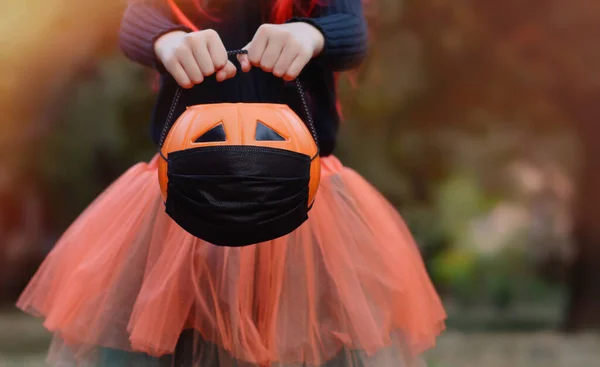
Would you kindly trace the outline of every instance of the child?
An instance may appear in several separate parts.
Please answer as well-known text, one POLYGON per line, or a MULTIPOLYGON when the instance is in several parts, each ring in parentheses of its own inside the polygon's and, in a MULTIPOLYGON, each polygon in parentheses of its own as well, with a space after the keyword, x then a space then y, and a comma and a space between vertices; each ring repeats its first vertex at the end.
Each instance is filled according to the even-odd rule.
POLYGON ((217 247, 189 235, 166 215, 157 179, 157 159, 132 167, 91 204, 61 238, 18 301, 19 308, 45 318, 45 326, 55 335, 48 362, 62 366, 396 366, 415 366, 421 353, 432 346, 444 326, 445 313, 423 266, 422 260, 407 228, 391 205, 367 182, 332 156, 339 122, 333 73, 358 66, 366 54, 367 33, 360 0, 217 0, 202 4, 196 1, 142 0, 131 1, 123 19, 120 42, 124 53, 133 60, 161 71, 161 86, 152 122, 152 135, 156 144, 178 85, 185 88, 177 115, 188 105, 225 102, 260 102, 287 103, 303 117, 296 90, 285 82, 301 77, 316 125, 322 159, 322 181, 308 221, 292 233, 269 242, 238 248, 217 247), (249 54, 228 58, 226 51, 246 48, 249 54))

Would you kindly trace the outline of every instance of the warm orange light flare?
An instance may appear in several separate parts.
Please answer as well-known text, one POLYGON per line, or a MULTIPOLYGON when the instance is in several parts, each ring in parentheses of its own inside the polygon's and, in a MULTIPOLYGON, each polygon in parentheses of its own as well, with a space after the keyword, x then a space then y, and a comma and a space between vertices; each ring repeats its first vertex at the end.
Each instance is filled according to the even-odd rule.
POLYGON ((49 120, 48 107, 57 103, 57 99, 65 95, 67 87, 84 65, 96 61, 100 43, 116 41, 117 30, 126 2, 121 0, 86 1, 64 0, 1 0, 0 5, 0 112, 0 170, 11 173, 13 164, 6 161, 6 150, 10 151, 12 156, 18 155, 18 149, 25 149, 28 143, 28 133, 39 130, 41 125, 49 120))

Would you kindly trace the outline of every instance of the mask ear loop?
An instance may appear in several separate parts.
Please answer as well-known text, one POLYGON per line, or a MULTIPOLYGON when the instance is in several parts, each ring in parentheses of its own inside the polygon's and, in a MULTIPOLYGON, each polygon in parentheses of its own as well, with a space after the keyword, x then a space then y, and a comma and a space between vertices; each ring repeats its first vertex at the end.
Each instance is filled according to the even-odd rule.
MULTIPOLYGON (((167 135, 175 121, 173 118, 183 92, 183 88, 177 87, 176 91, 164 125, 162 131, 159 141, 158 147, 159 155, 167 162, 167 157, 163 154, 162 149, 167 135)), ((305 115, 305 123, 309 130, 317 146, 317 152, 315 156, 310 159, 314 160, 320 153, 318 137, 313 119, 308 106, 304 89, 302 84, 298 78, 293 81, 294 82, 302 103, 303 111, 305 115)), ((227 52, 228 56, 232 56, 249 53, 248 51, 243 49, 233 50, 227 52)))

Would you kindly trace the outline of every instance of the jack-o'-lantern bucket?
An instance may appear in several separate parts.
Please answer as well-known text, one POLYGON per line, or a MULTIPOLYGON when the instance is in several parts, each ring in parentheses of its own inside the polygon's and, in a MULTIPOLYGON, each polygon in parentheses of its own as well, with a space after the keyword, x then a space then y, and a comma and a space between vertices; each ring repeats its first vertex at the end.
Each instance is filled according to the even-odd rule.
POLYGON ((314 202, 320 179, 320 165, 318 143, 313 121, 308 110, 300 82, 296 81, 307 119, 306 124, 288 105, 264 103, 222 103, 189 106, 171 127, 167 120, 159 144, 161 158, 158 167, 160 188, 165 201, 167 214, 186 231, 196 237, 218 246, 238 247, 272 240, 292 232, 308 219, 308 214, 314 202))

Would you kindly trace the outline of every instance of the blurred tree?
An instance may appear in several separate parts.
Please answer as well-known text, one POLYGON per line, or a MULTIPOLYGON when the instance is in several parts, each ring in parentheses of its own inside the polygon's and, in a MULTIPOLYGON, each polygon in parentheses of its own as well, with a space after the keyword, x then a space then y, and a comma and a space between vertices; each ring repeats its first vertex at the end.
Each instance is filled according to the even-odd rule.
MULTIPOLYGON (((0 101, 0 191, 0 206, 0 291, 12 291, 23 286, 48 248, 43 245, 52 240, 48 220, 55 216, 47 213, 47 199, 51 197, 50 190, 38 180, 36 166, 43 151, 42 147, 74 95, 73 83, 85 72, 94 68, 101 55, 114 49, 118 27, 125 2, 118 0, 86 2, 70 0, 56 0, 51 2, 40 0, 2 0, 0 6, 0 101)), ((71 195, 62 195, 57 198, 63 203, 71 201, 71 195)))
POLYGON ((582 164, 576 201, 574 234, 578 253, 570 267, 569 285, 570 295, 565 328, 572 330, 591 328, 600 329, 600 190, 600 145, 598 141, 600 137, 600 50, 597 46, 600 36, 600 3, 592 0, 575 0, 567 3, 559 0, 537 0, 524 2, 517 0, 498 1, 462 0, 447 2, 432 0, 406 0, 403 27, 417 35, 422 44, 427 87, 407 112, 408 120, 418 123, 419 128, 425 130, 453 124, 477 132, 483 126, 471 123, 473 111, 484 111, 503 117, 501 121, 516 121, 533 134, 542 134, 571 127, 580 138, 582 164))

